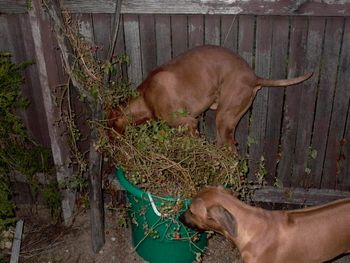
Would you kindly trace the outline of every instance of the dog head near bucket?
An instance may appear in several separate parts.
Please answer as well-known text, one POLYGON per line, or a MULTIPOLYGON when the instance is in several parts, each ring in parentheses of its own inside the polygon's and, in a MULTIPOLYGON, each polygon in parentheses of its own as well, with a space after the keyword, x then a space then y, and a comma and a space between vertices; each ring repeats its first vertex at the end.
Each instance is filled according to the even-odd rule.
POLYGON ((182 223, 186 226, 195 230, 200 231, 211 230, 222 234, 230 239, 237 236, 237 232, 236 221, 233 215, 218 202, 220 200, 220 196, 225 195, 232 195, 230 192, 221 186, 217 187, 210 187, 206 188, 200 192, 194 197, 190 206, 188 210, 182 214, 179 218, 182 223))

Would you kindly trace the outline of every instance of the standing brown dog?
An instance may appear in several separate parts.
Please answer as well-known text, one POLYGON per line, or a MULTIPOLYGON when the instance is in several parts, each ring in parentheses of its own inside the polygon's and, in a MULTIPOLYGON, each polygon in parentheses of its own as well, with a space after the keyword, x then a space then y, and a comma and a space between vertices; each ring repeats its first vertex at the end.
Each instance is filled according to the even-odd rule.
POLYGON ((287 80, 270 80, 258 77, 245 61, 239 56, 224 48, 215 46, 202 46, 190 50, 175 58, 168 63, 155 69, 138 87, 139 96, 130 100, 120 107, 112 109, 109 115, 108 126, 123 134, 127 122, 137 125, 151 119, 162 119, 172 126, 186 125, 193 136, 197 133, 197 121, 196 117, 209 108, 216 110, 217 144, 236 144, 232 136, 239 120, 251 105, 258 90, 263 86, 285 86, 297 84, 311 77, 312 72, 299 77, 287 80))
POLYGON ((222 234, 237 246, 245 263, 320 263, 331 259, 343 253, 350 252, 350 198, 343 199, 325 205, 302 209, 286 211, 270 211, 249 206, 235 198, 230 192, 222 187, 209 187, 201 192, 194 198, 190 207, 185 213, 181 215, 180 220, 187 226, 203 230, 212 230, 222 234))

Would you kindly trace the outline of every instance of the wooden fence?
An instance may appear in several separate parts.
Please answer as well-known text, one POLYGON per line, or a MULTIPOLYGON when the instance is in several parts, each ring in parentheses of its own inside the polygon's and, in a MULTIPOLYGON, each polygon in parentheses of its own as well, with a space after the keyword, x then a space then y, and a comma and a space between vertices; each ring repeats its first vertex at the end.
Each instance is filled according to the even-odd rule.
MULTIPOLYGON (((256 1, 259 5, 249 1, 166 1, 124 1, 122 10, 122 22, 115 52, 128 54, 131 62, 128 68, 128 75, 133 85, 139 84, 152 69, 191 47, 206 44, 220 45, 235 51, 245 58, 259 76, 271 78, 283 78, 297 76, 310 71, 314 72, 313 78, 304 83, 296 86, 284 88, 264 88, 259 91, 252 107, 240 121, 236 135, 241 153, 249 155, 250 177, 266 166, 267 173, 266 178, 270 185, 276 184, 291 187, 333 189, 350 191, 350 116, 349 112, 350 88, 348 80, 350 76, 350 0, 326 4, 321 1, 256 1)), ((3 1, 0 5, 0 13, 14 13, 0 15, 0 50, 13 52, 16 61, 37 59, 31 15, 23 1, 3 1)), ((75 13, 80 18, 81 34, 95 42, 100 57, 105 58, 112 29, 111 27, 115 1, 64 1, 67 10, 75 13)), ((24 116, 28 128, 35 138, 49 146, 51 142, 48 135, 50 122, 45 114, 45 96, 40 87, 40 68, 33 65, 26 75, 26 84, 24 91, 31 101, 31 105, 24 116)), ((53 72, 49 72, 53 79, 49 84, 51 89, 66 81, 64 76, 56 43, 49 31, 43 45, 43 56, 51 56, 53 72)), ((210 139, 214 137, 214 112, 208 111, 204 118, 204 129, 210 139)))

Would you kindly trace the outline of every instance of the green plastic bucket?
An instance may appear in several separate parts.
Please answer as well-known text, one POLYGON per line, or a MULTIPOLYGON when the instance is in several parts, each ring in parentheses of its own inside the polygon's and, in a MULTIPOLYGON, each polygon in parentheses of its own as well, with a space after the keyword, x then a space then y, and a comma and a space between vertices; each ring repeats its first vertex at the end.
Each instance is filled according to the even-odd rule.
POLYGON ((133 244, 138 254, 145 260, 151 263, 190 263, 196 260, 196 257, 201 254, 207 245, 207 238, 205 233, 197 233, 184 226, 178 219, 179 215, 188 208, 190 201, 186 199, 178 215, 170 218, 166 217, 166 208, 174 206, 178 200, 171 197, 158 197, 145 192, 129 182, 124 175, 124 171, 120 168, 116 170, 116 177, 122 187, 126 190, 127 200, 130 206, 129 213, 132 224, 131 228, 132 232, 132 238, 133 244))

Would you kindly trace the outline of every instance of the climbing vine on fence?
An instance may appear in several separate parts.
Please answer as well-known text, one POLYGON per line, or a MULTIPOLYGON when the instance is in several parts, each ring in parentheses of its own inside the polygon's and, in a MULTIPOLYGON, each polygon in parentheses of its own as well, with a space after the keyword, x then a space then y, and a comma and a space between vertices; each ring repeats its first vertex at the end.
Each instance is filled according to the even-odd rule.
MULTIPOLYGON (((21 118, 18 116, 18 112, 25 109, 30 103, 21 93, 21 87, 24 82, 23 72, 33 62, 13 63, 11 54, 7 53, 0 53, 0 230, 13 223, 15 218, 14 208, 15 207, 11 196, 9 175, 12 173, 19 173, 26 176, 27 182, 30 186, 34 199, 40 191, 47 191, 46 186, 41 186, 35 176, 38 173, 52 174, 52 161, 50 149, 44 147, 33 140, 29 136, 21 118)), ((59 214, 60 206, 55 205, 60 198, 60 194, 56 191, 51 191, 50 200, 46 200, 50 208, 55 211, 54 214, 59 214)))

